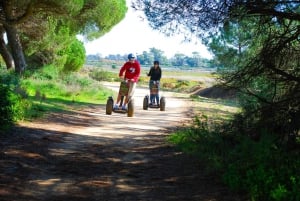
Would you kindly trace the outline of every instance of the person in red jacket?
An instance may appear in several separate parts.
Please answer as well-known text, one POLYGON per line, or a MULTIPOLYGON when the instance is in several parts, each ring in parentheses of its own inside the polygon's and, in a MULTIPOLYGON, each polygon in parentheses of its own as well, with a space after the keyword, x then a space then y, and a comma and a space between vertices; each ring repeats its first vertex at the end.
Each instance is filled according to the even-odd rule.
MULTIPOLYGON (((141 70, 139 62, 136 60, 136 56, 134 54, 130 53, 128 56, 128 61, 124 64, 120 70, 119 75, 120 78, 125 80, 129 82, 129 87, 128 96, 127 94, 123 107, 122 105, 122 109, 126 110, 127 104, 129 100, 133 95, 135 90, 136 84, 137 83, 140 76, 140 72, 141 70), (125 76, 124 74, 125 72, 125 76)), ((118 108, 119 107, 119 103, 121 99, 121 95, 119 94, 117 98, 117 101, 114 107, 114 108, 118 108)))

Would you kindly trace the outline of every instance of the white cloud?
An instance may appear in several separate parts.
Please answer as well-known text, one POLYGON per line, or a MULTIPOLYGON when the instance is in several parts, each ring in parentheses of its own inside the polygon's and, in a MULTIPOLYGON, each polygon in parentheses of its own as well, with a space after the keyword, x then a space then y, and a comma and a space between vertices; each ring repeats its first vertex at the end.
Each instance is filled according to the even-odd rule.
POLYGON ((126 54, 131 52, 139 54, 143 51, 148 51, 150 47, 154 47, 163 51, 167 57, 172 57, 176 53, 182 53, 187 55, 191 55, 193 51, 199 52, 201 56, 207 58, 211 58, 211 54, 207 50, 205 46, 201 44, 200 40, 197 41, 197 45, 195 42, 187 43, 189 42, 183 42, 183 37, 177 36, 171 37, 167 37, 163 34, 156 30, 151 29, 146 21, 141 20, 138 13, 128 6, 128 11, 125 18, 118 24, 108 33, 96 40, 89 42, 85 42, 86 54, 100 54, 104 56, 111 54, 126 54))

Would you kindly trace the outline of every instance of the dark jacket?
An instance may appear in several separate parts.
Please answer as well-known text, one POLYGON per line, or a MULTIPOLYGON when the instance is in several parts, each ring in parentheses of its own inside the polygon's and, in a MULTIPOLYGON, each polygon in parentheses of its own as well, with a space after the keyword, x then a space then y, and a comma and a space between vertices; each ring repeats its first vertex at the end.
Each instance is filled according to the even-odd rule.
POLYGON ((158 66, 156 70, 154 67, 151 67, 151 68, 148 74, 146 75, 150 76, 150 80, 156 81, 160 81, 162 74, 161 68, 159 67, 158 66))

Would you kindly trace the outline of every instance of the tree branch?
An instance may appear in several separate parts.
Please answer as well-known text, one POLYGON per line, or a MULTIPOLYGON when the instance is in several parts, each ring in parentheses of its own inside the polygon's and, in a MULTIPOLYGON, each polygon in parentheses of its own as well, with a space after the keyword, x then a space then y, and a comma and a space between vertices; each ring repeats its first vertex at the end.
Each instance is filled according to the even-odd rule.
POLYGON ((273 9, 266 9, 260 8, 262 9, 256 8, 250 8, 247 13, 248 14, 252 15, 253 14, 259 14, 265 16, 273 16, 281 18, 293 20, 300 21, 300 15, 299 13, 285 12, 280 12, 273 9))

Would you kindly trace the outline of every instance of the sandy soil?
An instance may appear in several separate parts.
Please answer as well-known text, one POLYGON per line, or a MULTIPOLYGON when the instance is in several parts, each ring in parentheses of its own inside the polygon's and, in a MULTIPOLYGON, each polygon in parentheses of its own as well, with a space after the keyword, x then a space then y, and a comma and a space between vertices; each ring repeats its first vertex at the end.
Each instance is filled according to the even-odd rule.
MULTIPOLYGON (((105 105, 91 105, 65 113, 51 113, 44 118, 31 122, 25 122, 16 127, 12 132, 5 136, 0 136, 0 201, 65 201, 69 200, 76 201, 107 201, 134 201, 138 200, 153 201, 175 200, 182 201, 188 200, 207 201, 226 201, 243 200, 229 192, 218 180, 216 176, 204 174, 202 170, 205 165, 200 163, 194 158, 181 153, 166 141, 166 137, 173 130, 189 121, 191 112, 191 105, 183 95, 168 93, 163 93, 167 100, 166 111, 162 112, 156 109, 142 110, 142 98, 148 92, 146 89, 138 88, 135 95, 135 116, 130 118, 123 114, 114 113, 110 115, 105 115, 105 105)), ((104 83, 108 87, 115 90, 118 88, 116 84, 104 83)))

